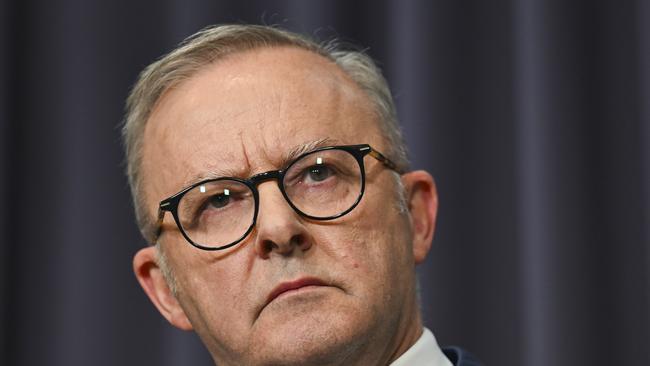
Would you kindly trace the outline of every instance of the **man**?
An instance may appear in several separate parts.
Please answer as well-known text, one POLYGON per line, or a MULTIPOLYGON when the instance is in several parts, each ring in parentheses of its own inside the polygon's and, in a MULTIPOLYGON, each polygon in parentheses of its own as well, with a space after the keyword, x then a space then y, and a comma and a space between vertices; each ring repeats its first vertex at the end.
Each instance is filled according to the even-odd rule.
POLYGON ((197 331, 217 365, 452 365, 474 365, 469 356, 456 348, 443 353, 429 330, 423 329, 417 301, 415 265, 422 262, 430 249, 437 209, 437 195, 432 177, 424 171, 410 171, 390 92, 380 72, 366 55, 318 45, 302 36, 268 26, 232 25, 206 28, 142 72, 129 98, 124 132, 130 182, 141 232, 152 245, 136 253, 133 266, 140 284, 163 316, 177 328, 197 331))

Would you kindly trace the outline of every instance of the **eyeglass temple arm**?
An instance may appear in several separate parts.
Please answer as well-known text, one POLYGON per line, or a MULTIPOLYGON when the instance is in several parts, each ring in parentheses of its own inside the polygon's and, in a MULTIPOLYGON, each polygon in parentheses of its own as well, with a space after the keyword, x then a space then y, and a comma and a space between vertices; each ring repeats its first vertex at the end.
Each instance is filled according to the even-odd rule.
POLYGON ((162 229, 162 224, 165 213, 165 210, 162 209, 162 207, 159 207, 158 213, 158 217, 155 225, 153 228, 152 232, 152 236, 151 245, 155 245, 161 233, 162 229))
POLYGON ((393 170, 399 173, 401 173, 398 169, 395 163, 394 163, 377 150, 371 148, 369 152, 371 156, 379 161, 388 168, 393 170))

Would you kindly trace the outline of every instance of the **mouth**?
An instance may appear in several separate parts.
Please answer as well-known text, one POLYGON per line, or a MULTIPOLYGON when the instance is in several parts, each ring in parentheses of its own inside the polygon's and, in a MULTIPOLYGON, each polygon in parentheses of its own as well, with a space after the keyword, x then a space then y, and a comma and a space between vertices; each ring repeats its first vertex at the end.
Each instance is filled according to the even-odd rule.
POLYGON ((277 298, 281 296, 285 296, 310 287, 319 287, 328 286, 326 283, 319 279, 314 277, 304 277, 293 281, 284 282, 275 287, 268 297, 265 306, 272 302, 277 298))

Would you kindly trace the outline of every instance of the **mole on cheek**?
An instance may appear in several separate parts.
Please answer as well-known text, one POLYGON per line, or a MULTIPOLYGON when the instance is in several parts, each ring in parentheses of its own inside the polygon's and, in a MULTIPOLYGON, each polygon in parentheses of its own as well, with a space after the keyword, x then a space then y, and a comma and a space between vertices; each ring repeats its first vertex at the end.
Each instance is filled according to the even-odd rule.
POLYGON ((349 269, 350 266, 355 269, 359 268, 359 263, 356 261, 350 256, 346 254, 344 255, 342 255, 341 258, 340 258, 342 262, 347 263, 346 265, 349 269))
POLYGON ((349 259, 349 264, 350 264, 352 268, 357 269, 359 268, 360 264, 355 260, 347 256, 343 258, 347 260, 349 259))

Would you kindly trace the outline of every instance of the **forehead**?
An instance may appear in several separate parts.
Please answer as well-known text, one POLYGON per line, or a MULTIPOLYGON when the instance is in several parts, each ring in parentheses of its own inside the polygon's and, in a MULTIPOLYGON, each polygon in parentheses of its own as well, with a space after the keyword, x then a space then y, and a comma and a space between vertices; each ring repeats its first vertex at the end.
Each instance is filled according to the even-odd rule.
POLYGON ((285 47, 259 49, 236 54, 207 66, 187 80, 167 91, 158 102, 145 127, 142 167, 146 192, 149 187, 159 195, 158 200, 177 191, 195 175, 224 173, 246 176, 265 169, 275 169, 287 152, 305 144, 326 139, 344 144, 378 142, 379 135, 376 115, 365 93, 331 61, 314 53, 296 48, 285 47))

